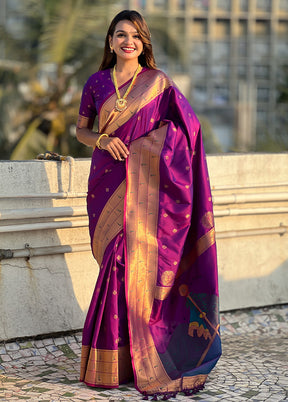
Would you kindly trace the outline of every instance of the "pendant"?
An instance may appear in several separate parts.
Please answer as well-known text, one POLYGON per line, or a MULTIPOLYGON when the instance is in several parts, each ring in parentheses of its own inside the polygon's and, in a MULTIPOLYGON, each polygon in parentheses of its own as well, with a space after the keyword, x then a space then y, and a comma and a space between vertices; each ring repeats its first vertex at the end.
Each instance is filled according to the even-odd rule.
POLYGON ((116 100, 115 109, 120 112, 121 112, 127 109, 127 100, 122 98, 120 98, 116 100))

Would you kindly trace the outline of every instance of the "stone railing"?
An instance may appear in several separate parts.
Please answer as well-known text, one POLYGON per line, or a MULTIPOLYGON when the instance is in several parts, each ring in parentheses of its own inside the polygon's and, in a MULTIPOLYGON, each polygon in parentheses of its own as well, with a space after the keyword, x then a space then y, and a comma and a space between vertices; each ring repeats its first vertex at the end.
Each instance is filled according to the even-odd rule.
MULTIPOLYGON (((0 161, 0 339, 7 339, 73 330, 82 327, 98 273, 98 266, 91 254, 86 209, 86 192, 90 161, 70 159, 64 162, 44 161, 0 161)), ((208 156, 208 161, 214 205, 219 268, 220 310, 225 310, 288 303, 288 238, 287 234, 288 218, 288 154, 248 154, 238 155, 208 156)))

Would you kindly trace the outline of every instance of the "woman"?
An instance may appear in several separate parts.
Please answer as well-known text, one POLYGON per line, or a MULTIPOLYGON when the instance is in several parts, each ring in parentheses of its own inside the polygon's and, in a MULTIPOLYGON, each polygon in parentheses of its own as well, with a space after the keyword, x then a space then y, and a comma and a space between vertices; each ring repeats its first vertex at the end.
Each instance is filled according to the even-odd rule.
POLYGON ((199 122, 188 102, 167 76, 156 68, 148 28, 142 16, 135 11, 124 10, 114 18, 107 33, 103 60, 99 70, 89 78, 83 90, 77 130, 78 141, 94 148, 89 179, 87 201, 92 251, 101 268, 84 327, 81 369, 81 380, 90 386, 113 388, 134 377, 135 386, 145 397, 163 395, 164 400, 180 391, 190 394, 202 389, 208 374, 215 365, 221 354, 219 331, 216 251, 210 187, 199 122), (99 120, 99 132, 92 131, 96 114, 99 120))

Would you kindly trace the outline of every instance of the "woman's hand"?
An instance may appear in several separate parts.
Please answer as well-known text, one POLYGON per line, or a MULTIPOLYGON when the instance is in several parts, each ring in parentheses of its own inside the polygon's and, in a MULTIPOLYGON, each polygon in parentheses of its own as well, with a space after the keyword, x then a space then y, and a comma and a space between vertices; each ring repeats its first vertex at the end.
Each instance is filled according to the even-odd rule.
POLYGON ((123 161, 128 157, 129 153, 129 152, 126 146, 122 141, 122 140, 117 137, 102 137, 100 141, 101 148, 109 152, 112 157, 116 160, 123 161))

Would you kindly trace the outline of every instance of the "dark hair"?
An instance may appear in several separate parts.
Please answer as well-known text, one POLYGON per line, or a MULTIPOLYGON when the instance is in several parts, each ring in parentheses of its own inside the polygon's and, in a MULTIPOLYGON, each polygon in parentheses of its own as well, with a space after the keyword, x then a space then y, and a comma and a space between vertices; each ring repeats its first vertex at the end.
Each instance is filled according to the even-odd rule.
POLYGON ((151 37, 149 29, 146 22, 142 16, 136 11, 132 10, 123 10, 115 16, 110 25, 106 36, 105 43, 103 59, 98 71, 106 69, 111 68, 116 64, 116 56, 115 52, 111 53, 110 49, 109 36, 113 37, 115 30, 116 26, 120 21, 124 20, 128 20, 132 22, 136 28, 141 40, 143 44, 143 50, 142 54, 138 57, 139 63, 143 67, 147 67, 151 69, 156 69, 156 64, 153 53, 151 41, 151 37))

